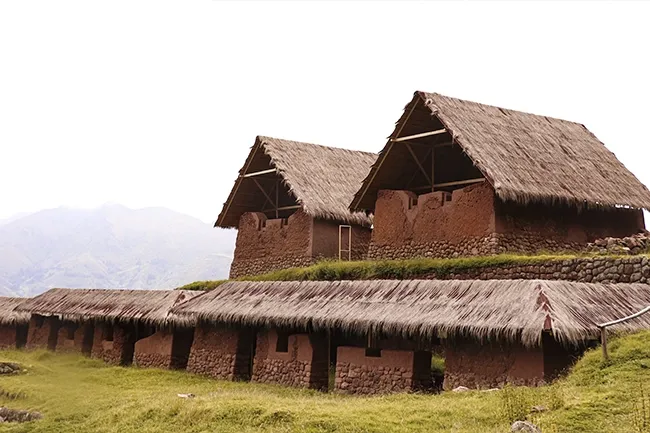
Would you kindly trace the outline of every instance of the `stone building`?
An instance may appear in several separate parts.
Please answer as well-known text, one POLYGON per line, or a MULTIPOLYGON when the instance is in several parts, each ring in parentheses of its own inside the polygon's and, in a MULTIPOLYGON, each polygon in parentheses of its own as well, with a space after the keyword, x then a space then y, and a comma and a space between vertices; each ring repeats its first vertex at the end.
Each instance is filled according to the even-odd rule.
POLYGON ((635 234, 644 228, 642 208, 650 209, 650 191, 582 124, 452 98, 433 93, 416 92, 351 204, 350 209, 374 214, 373 233, 368 255, 369 259, 486 255, 507 252, 534 253, 540 251, 580 250, 595 239, 609 237, 619 238, 635 234))
POLYGON ((347 209, 350 201, 376 158, 375 154, 259 136, 256 140, 214 227, 239 229, 230 274, 231 278, 262 273, 277 269, 308 265, 323 257, 348 260, 365 258, 370 237, 371 219, 364 213, 352 213, 347 209))
POLYGON ((30 318, 29 314, 15 311, 16 307, 25 300, 25 298, 5 297, 0 297, 0 349, 17 348, 21 348, 26 345, 27 339, 28 324, 30 318))
MULTIPOLYGON (((197 318, 202 321, 257 330, 257 345, 253 349, 253 381, 326 389, 327 361, 335 367, 334 390, 347 393, 377 393, 430 390, 434 388, 431 367, 432 352, 445 357, 444 389, 459 387, 490 388, 507 384, 540 385, 561 375, 587 347, 597 343, 600 333, 599 324, 635 313, 650 304, 650 286, 643 284, 602 284, 538 280, 373 280, 369 281, 344 281, 228 282, 175 308, 172 313, 197 318)), ((614 326, 613 331, 636 331, 650 328, 650 316, 643 316, 635 320, 614 326)))
POLYGON ((20 304, 19 311, 31 314, 28 342, 28 347, 46 347, 51 350, 80 352, 116 365, 128 365, 132 363, 141 366, 165 368, 186 368, 193 336, 194 320, 189 317, 176 317, 170 313, 171 308, 199 294, 191 291, 165 290, 103 290, 81 289, 52 289, 20 304))

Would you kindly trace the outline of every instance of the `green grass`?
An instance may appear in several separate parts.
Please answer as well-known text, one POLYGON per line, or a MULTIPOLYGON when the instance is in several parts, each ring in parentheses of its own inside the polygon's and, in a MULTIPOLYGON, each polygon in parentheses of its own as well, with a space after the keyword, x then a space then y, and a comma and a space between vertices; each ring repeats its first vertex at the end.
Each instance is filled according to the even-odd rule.
POLYGON ((545 405, 549 411, 531 417, 546 433, 585 432, 644 432, 639 428, 642 410, 641 385, 645 383, 650 393, 650 332, 611 341, 611 362, 604 363, 598 350, 591 351, 580 361, 568 377, 551 386, 539 388, 514 388, 493 392, 444 393, 440 395, 412 395, 404 394, 376 397, 352 397, 293 389, 285 387, 211 380, 181 372, 114 367, 79 356, 40 352, 0 351, 0 360, 19 362, 29 370, 24 375, 0 377, 0 406, 42 411, 44 420, 25 424, 0 424, 0 432, 60 433, 105 432, 123 433, 182 432, 383 432, 474 433, 507 432, 512 418, 522 416, 530 405, 545 405), (179 399, 176 393, 195 393, 195 399, 179 399))

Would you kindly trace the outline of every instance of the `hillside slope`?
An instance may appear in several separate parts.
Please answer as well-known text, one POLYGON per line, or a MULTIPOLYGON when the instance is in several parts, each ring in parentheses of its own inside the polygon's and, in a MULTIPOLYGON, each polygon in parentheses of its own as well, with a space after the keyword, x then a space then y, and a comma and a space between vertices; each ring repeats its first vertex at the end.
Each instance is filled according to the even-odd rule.
POLYGON ((650 427, 650 331, 611 341, 611 362, 603 363, 599 348, 589 352, 574 368, 568 377, 550 386, 535 388, 510 388, 494 392, 473 391, 462 393, 447 392, 440 395, 423 395, 405 394, 370 397, 343 396, 277 386, 211 380, 181 372, 114 367, 76 355, 63 355, 40 351, 34 352, 0 351, 0 361, 15 361, 27 367, 27 374, 4 377, 0 383, 0 406, 42 411, 44 420, 25 424, 0 424, 0 433, 78 433, 156 433, 164 431, 193 432, 354 432, 501 433, 510 431, 511 415, 522 409, 526 414, 533 405, 544 405, 547 411, 527 416, 547 433, 635 432, 646 433, 650 427), (191 399, 178 398, 177 393, 194 393, 196 398, 191 399), (644 418, 648 424, 641 428, 644 418))
POLYGON ((83 210, 60 208, 42 211, 16 219, 0 226, 0 294, 26 296, 38 294, 52 287, 133 288, 171 288, 201 278, 222 278, 227 276, 234 245, 235 232, 216 229, 192 217, 163 208, 149 208, 134 210, 118 205, 106 205, 94 210, 83 210))

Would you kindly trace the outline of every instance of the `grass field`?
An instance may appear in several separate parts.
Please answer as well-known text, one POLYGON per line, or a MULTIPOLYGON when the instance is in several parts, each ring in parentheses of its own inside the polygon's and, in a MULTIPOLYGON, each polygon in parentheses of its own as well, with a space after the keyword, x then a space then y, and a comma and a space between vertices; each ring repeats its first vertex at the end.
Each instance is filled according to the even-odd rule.
POLYGON ((0 360, 18 362, 28 369, 26 374, 0 377, 0 406, 42 411, 44 420, 24 424, 0 423, 0 432, 66 433, 103 432, 240 432, 482 432, 508 432, 512 419, 534 405, 545 405, 549 410, 532 418, 545 432, 650 432, 650 398, 642 396, 642 384, 646 385, 645 392, 650 393, 650 332, 611 341, 611 363, 603 364, 599 350, 589 352, 578 364, 570 376, 551 386, 536 389, 514 388, 493 392, 444 393, 440 395, 397 395, 377 397, 351 397, 264 385, 210 380, 180 372, 113 367, 80 356, 55 354, 42 351, 32 352, 0 351, 0 360), (176 393, 195 393, 195 399, 180 399, 176 393))

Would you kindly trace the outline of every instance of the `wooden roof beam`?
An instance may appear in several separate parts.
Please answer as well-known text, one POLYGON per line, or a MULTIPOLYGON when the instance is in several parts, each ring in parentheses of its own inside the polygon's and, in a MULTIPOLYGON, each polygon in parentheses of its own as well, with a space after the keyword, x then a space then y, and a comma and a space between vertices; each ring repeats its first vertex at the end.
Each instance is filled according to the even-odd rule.
POLYGON ((400 137, 392 139, 391 141, 396 142, 401 142, 415 139, 427 137, 442 134, 447 132, 447 130, 443 128, 435 131, 426 132, 412 135, 408 136, 400 137))
POLYGON ((264 170, 256 172, 250 173, 245 174, 240 176, 242 178, 246 178, 260 176, 265 174, 276 173, 278 169, 274 168, 272 169, 264 170))

